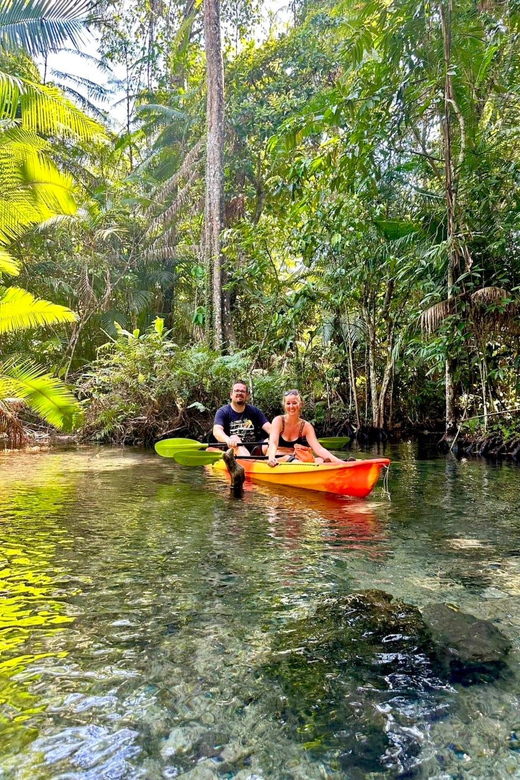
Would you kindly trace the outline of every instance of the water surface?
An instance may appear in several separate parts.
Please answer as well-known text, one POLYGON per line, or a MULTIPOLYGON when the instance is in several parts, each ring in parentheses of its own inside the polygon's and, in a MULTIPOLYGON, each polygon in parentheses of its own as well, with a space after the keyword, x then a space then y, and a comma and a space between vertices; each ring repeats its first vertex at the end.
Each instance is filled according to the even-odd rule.
MULTIPOLYGON (((520 777, 520 680, 518 674, 520 622, 520 471, 514 466, 442 458, 420 459, 413 444, 391 450, 390 501, 380 486, 364 501, 250 484, 242 500, 232 498, 223 479, 203 469, 182 467, 148 452, 110 448, 1 454, 0 459, 0 648, 0 777, 28 780, 122 778, 250 778, 398 778, 398 764, 377 771, 369 764, 343 772, 334 751, 318 751, 290 727, 282 691, 266 673, 274 639, 297 619, 312 614, 323 599, 377 587, 415 606, 444 601, 492 622, 514 643, 507 670, 493 684, 449 687, 438 693, 442 716, 418 698, 416 711, 401 713, 418 748, 408 776, 447 779, 520 777)), ((372 750, 370 731, 360 714, 357 735, 372 750)), ((394 715, 386 716, 386 729, 403 728, 394 715)))

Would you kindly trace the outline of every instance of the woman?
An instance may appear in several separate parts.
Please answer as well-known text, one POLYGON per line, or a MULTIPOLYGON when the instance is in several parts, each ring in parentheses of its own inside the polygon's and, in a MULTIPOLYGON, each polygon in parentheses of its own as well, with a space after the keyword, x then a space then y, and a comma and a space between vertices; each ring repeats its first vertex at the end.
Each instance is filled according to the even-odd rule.
POLYGON ((268 462, 269 466, 274 467, 279 463, 294 460, 321 462, 325 460, 329 462, 341 462, 341 459, 335 456, 327 450, 319 443, 312 425, 299 417, 303 406, 303 400, 298 390, 289 390, 284 394, 283 403, 285 414, 275 417, 272 422, 267 453, 268 462), (311 450, 319 457, 314 460, 311 450), (283 457, 276 458, 277 454, 283 457))

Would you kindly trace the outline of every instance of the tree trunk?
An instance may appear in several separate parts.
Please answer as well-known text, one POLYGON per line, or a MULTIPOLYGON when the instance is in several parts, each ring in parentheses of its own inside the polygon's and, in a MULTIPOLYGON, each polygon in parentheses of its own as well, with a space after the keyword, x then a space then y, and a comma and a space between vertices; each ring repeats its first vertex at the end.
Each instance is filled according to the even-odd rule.
POLYGON ((347 332, 347 344, 350 378, 350 385, 351 397, 353 400, 355 410, 357 431, 361 426, 359 408, 357 395, 356 380, 353 358, 352 340, 351 336, 349 314, 347 309, 346 314, 348 331, 347 332))
POLYGON ((364 310, 364 314, 367 327, 368 337, 368 361, 370 388, 372 415, 372 426, 378 427, 377 423, 378 417, 378 402, 377 379, 375 363, 376 347, 376 330, 374 321, 372 315, 371 307, 367 306, 364 310))
POLYGON ((395 324, 390 315, 390 310, 396 281, 392 278, 388 280, 383 307, 380 318, 386 322, 387 332, 386 340, 387 344, 386 353, 386 364, 384 370, 383 377, 379 394, 377 413, 377 418, 374 424, 375 427, 381 429, 385 427, 385 415, 387 399, 389 389, 394 367, 394 359, 393 352, 394 344, 395 324))
MULTIPOLYGON (((445 74, 444 91, 444 116, 442 124, 445 168, 445 194, 447 213, 447 240, 449 257, 447 287, 447 297, 449 301, 453 296, 453 288, 459 264, 459 252, 457 246, 456 211, 456 192, 452 146, 451 111, 453 104, 453 89, 451 71, 451 23, 453 7, 453 0, 448 0, 446 4, 441 2, 440 11, 442 30, 445 74)), ((453 377, 454 369, 454 362, 448 354, 445 366, 446 438, 451 439, 456 432, 455 390, 453 377)))
POLYGON ((394 340, 394 327, 390 326, 388 335, 387 348, 387 358, 380 390, 379 395, 376 425, 374 426, 381 429, 385 427, 385 414, 388 396, 394 369, 394 358, 393 354, 394 340))
POLYGON ((223 224, 224 209, 223 204, 224 171, 223 165, 224 131, 224 83, 220 26, 220 0, 204 0, 204 28, 206 48, 207 74, 207 129, 206 162, 205 223, 205 261, 211 294, 207 301, 210 308, 206 315, 208 324, 211 329, 211 345, 218 351, 222 350, 224 341, 223 266, 220 237, 223 224))

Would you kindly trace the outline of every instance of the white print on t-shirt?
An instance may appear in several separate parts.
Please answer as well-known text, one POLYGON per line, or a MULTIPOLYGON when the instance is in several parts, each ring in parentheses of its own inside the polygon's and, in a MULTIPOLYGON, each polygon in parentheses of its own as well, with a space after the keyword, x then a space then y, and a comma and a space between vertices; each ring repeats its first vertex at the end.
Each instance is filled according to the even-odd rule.
POLYGON ((250 419, 246 418, 244 419, 240 419, 230 422, 230 435, 236 435, 240 437, 241 441, 245 442, 248 441, 254 441, 255 437, 255 432, 253 423, 250 419))

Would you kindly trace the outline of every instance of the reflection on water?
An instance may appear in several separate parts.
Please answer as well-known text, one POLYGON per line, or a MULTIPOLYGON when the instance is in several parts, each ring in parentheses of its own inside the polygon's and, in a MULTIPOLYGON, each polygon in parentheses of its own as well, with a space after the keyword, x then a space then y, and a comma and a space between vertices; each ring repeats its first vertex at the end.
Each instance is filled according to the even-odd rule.
MULTIPOLYGON (((311 778, 338 777, 336 756, 307 745, 286 727, 282 692, 261 677, 275 639, 291 622, 312 614, 322 598, 376 587, 419 607, 433 601, 451 602, 482 618, 491 619, 514 643, 508 675, 491 685, 456 689, 449 693, 450 706, 441 718, 430 717, 427 703, 416 700, 417 716, 407 711, 417 749, 415 777, 479 778, 520 776, 520 683, 517 678, 520 618, 520 473, 513 467, 447 459, 419 460, 413 445, 391 452, 390 502, 379 488, 365 501, 250 483, 242 500, 233 499, 222 479, 201 469, 179 467, 150 453, 105 448, 38 453, 7 453, 1 456, 0 531, 2 538, 0 570, 2 597, 0 604, 0 778, 93 780, 99 778, 311 778)), ((370 725, 363 714, 356 715, 356 737, 373 750, 370 725)), ((360 689, 360 714, 373 697, 360 689)), ((374 777, 395 777, 395 770, 370 774, 374 777)), ((394 739, 403 725, 387 726, 394 739)))

